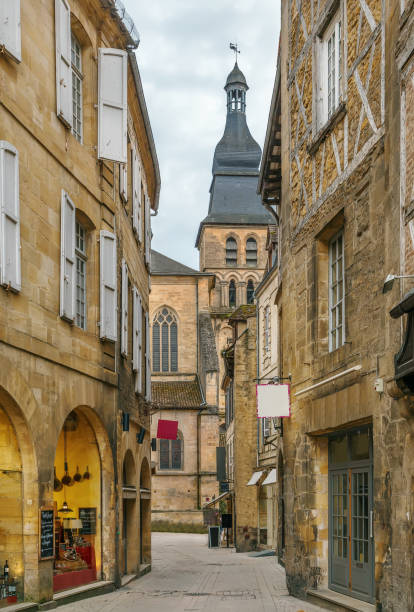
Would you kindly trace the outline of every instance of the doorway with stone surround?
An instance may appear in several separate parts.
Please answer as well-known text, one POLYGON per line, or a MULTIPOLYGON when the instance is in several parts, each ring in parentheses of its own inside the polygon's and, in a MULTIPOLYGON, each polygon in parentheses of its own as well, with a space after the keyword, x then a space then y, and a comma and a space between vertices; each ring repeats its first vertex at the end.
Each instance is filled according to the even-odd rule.
POLYGON ((374 593, 374 542, 373 533, 372 432, 371 428, 366 427, 332 436, 329 441, 329 588, 371 603, 374 593))

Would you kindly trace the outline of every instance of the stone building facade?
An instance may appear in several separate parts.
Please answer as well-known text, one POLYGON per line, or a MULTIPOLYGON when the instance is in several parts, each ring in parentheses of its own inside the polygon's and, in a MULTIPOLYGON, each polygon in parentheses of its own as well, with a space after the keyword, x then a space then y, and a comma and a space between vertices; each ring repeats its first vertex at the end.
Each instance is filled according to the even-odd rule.
MULTIPOLYGON (((280 219, 281 251, 282 371, 291 373, 291 418, 285 421, 283 438, 286 539, 285 559, 289 591, 329 607, 407 611, 413 608, 412 569, 412 460, 411 405, 405 378, 396 385, 398 365, 406 357, 403 327, 387 313, 400 299, 401 305, 392 311, 395 318, 410 310, 402 297, 412 284, 410 278, 395 282, 392 293, 383 296, 383 284, 387 274, 407 275, 412 272, 411 212, 410 112, 413 2, 358 0, 327 0, 323 2, 282 3, 280 58, 281 132, 281 195, 277 195, 276 174, 268 173, 267 202, 274 197, 280 219)), ((273 108, 268 133, 275 143, 277 118, 273 108)))
POLYGON ((214 335, 209 312, 210 297, 215 281, 214 275, 198 272, 153 250, 152 257, 152 288, 150 300, 150 319, 152 331, 152 377, 153 411, 151 427, 151 437, 156 440, 159 419, 178 421, 178 440, 157 439, 152 455, 153 474, 152 478, 153 490, 152 519, 154 529, 193 528, 203 526, 203 505, 218 494, 218 485, 216 475, 216 448, 219 444, 219 419, 217 401, 218 375, 218 361, 214 335))
POLYGON ((257 550, 259 542, 258 518, 259 514, 258 474, 262 481, 263 471, 258 471, 257 462, 257 438, 256 393, 254 381, 256 377, 256 305, 245 305, 238 308, 228 319, 233 331, 231 342, 223 355, 226 371, 222 384, 223 389, 227 394, 226 417, 226 443, 228 460, 228 468, 231 502, 232 521, 233 543, 237 552, 245 552, 257 550), (232 391, 229 398, 228 392, 230 388, 232 391))
POLYGON ((108 0, 51 0, 43 3, 3 2, 0 29, 0 335, 0 564, 9 563, 11 584, 16 585, 18 600, 48 601, 60 590, 103 579, 106 589, 120 584, 122 574, 139 573, 141 564, 150 564, 150 484, 149 267, 152 211, 157 211, 160 185, 158 163, 135 54, 139 38, 121 4, 108 0))

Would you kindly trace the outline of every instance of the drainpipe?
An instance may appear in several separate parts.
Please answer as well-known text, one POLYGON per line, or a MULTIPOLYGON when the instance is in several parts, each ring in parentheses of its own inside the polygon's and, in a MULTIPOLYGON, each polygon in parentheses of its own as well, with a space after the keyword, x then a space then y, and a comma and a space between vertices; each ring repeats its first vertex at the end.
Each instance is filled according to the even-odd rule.
MULTIPOLYGON (((259 314, 258 301, 255 295, 256 307, 256 373, 257 383, 259 383, 260 377, 260 372, 259 361, 260 357, 259 342, 259 314)), ((260 425, 259 427, 260 421, 257 417, 257 461, 256 465, 259 466, 259 454, 260 432, 260 425)))
POLYGON ((200 473, 201 465, 201 454, 200 456, 201 448, 201 415, 204 409, 207 404, 205 398, 203 388, 202 388, 200 379, 197 373, 197 378, 199 385, 202 397, 202 402, 200 405, 200 409, 197 414, 197 509, 201 511, 201 477, 200 473))

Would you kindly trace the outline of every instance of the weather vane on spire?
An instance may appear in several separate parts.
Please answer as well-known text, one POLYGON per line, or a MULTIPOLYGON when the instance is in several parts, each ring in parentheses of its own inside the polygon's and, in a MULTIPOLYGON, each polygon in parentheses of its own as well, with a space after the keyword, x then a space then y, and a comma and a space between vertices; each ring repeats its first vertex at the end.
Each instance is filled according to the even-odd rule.
POLYGON ((230 42, 230 44, 229 46, 232 51, 234 51, 235 55, 235 59, 237 63, 237 54, 240 54, 240 50, 239 50, 237 42, 236 44, 230 42))

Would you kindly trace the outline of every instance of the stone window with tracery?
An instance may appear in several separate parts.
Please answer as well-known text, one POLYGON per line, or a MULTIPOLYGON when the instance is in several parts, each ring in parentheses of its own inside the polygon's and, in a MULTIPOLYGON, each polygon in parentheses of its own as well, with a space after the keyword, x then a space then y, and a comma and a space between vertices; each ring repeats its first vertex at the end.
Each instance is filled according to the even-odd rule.
POLYGON ((153 320, 152 329, 152 360, 154 372, 178 372, 178 325, 176 316, 168 307, 162 307, 156 314, 153 320))

